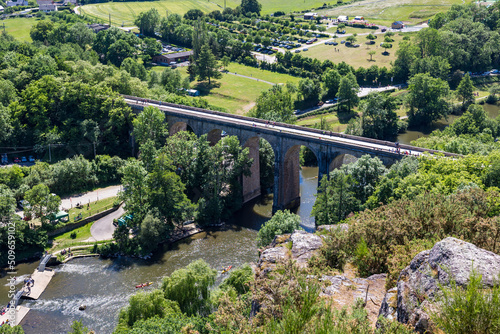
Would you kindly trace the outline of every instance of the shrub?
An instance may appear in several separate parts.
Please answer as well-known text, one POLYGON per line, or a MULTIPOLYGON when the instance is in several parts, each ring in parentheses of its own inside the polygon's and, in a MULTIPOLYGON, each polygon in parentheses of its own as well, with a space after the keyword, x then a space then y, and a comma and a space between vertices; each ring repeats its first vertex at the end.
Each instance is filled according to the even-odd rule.
POLYGON ((274 216, 263 225, 259 231, 258 234, 257 242, 259 246, 265 246, 271 243, 275 236, 287 233, 291 233, 297 229, 299 229, 300 223, 300 218, 298 215, 294 214, 287 210, 283 211, 277 211, 274 216))
POLYGON ((431 314, 431 318, 438 327, 446 333, 464 334, 471 333, 479 334, 500 333, 500 287, 498 284, 489 290, 484 290, 482 286, 482 276, 473 270, 469 278, 469 283, 466 288, 457 285, 452 280, 450 288, 442 288, 443 295, 438 300, 439 310, 431 314))
POLYGON ((390 268, 389 282, 394 279, 397 270, 409 264, 412 258, 412 254, 429 247, 434 241, 451 236, 473 243, 479 247, 498 253, 500 249, 500 225, 498 217, 491 217, 491 212, 498 210, 493 199, 499 195, 495 190, 487 192, 476 188, 471 188, 465 191, 449 195, 426 193, 411 200, 407 199, 399 200, 373 210, 366 210, 348 220, 349 228, 347 232, 343 233, 336 231, 329 232, 319 255, 321 259, 315 259, 314 265, 326 264, 334 268, 342 269, 344 264, 350 259, 361 261, 365 275, 387 272, 390 268), (365 242, 370 256, 363 256, 366 252, 362 246, 362 238, 365 242), (400 254, 404 252, 409 252, 406 256, 400 254))
POLYGON ((71 240, 72 239, 76 239, 77 233, 76 232, 72 232, 70 235, 71 240))

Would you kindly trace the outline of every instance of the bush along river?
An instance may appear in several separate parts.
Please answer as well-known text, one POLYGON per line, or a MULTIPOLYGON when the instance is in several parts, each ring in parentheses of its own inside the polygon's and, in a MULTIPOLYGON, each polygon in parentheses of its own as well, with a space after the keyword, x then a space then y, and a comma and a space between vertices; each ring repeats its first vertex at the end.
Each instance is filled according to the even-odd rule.
MULTIPOLYGON (((119 309, 127 305, 129 297, 137 292, 136 285, 146 282, 153 282, 153 286, 143 289, 148 290, 161 286, 161 278, 201 257, 214 268, 220 271, 222 267, 230 265, 237 267, 245 263, 257 261, 258 257, 256 243, 257 232, 261 225, 271 217, 272 205, 272 196, 268 195, 249 203, 233 216, 233 222, 223 230, 204 232, 170 245, 165 245, 161 251, 157 251, 151 259, 143 260, 124 257, 111 259, 91 258, 76 259, 64 264, 53 267, 56 273, 40 299, 35 301, 25 300, 21 304, 31 309, 21 324, 27 334, 52 333, 68 333, 73 320, 82 320, 84 325, 98 333, 111 333, 116 326, 119 309), (87 305, 86 310, 80 312, 79 305, 87 305)), ((297 212, 302 217, 302 227, 307 231, 314 231, 314 219, 310 215, 317 187, 318 167, 304 167, 301 171, 301 205, 297 212)), ((33 273, 39 262, 18 264, 17 289, 21 288, 23 279, 33 273)), ((0 277, 0 305, 6 305, 9 301, 7 280, 9 276, 0 277)), ((218 282, 223 279, 219 275, 218 282)))

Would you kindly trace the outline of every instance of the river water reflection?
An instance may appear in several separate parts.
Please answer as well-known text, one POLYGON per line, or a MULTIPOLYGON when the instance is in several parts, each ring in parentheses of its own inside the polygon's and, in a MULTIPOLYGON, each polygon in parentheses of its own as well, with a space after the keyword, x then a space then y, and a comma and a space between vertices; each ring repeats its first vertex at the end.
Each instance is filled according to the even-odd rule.
MULTIPOLYGON (((421 137, 425 137, 429 135, 433 131, 438 129, 442 130, 449 125, 453 123, 456 119, 461 117, 456 115, 449 115, 446 119, 442 119, 436 122, 431 125, 421 128, 417 130, 409 130, 402 134, 398 135, 397 139, 399 143, 411 145, 411 142, 421 137)), ((485 104, 483 106, 490 118, 497 118, 500 114, 500 105, 485 104)))
MULTIPOLYGON (((111 333, 116 325, 119 309, 126 306, 130 296, 137 292, 135 285, 150 281, 154 282, 153 287, 160 287, 161 278, 201 257, 214 268, 218 269, 230 265, 237 267, 248 262, 253 262, 258 259, 255 241, 259 227, 270 218, 272 209, 272 196, 266 196, 262 199, 246 206, 236 214, 227 230, 202 233, 165 248, 155 254, 153 258, 148 260, 140 260, 127 258, 109 259, 90 258, 78 259, 56 267, 56 274, 39 300, 22 302, 31 310, 21 324, 27 334, 52 333, 68 333, 73 320, 82 320, 85 325, 99 333, 111 333), (86 311, 79 311, 78 307, 83 304, 87 306, 86 311)), ((314 231, 314 219, 309 217, 315 198, 318 168, 305 167, 301 172, 301 206, 297 212, 302 217, 302 227, 309 231, 314 231)), ((38 263, 18 264, 18 288, 22 287, 22 279, 32 273, 38 263)), ((0 282, 0 305, 6 305, 8 301, 7 294, 7 277, 1 277, 0 282)), ((219 276, 218 283, 223 278, 219 276)))

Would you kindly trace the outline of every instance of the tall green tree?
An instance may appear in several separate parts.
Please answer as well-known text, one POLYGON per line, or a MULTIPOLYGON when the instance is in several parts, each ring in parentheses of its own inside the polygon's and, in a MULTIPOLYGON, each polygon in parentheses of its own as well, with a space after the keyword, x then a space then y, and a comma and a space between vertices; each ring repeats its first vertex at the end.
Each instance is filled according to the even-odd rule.
POLYGON ((13 193, 6 185, 2 184, 0 184, 0 221, 3 221, 5 218, 5 221, 9 220, 11 216, 15 213, 16 201, 13 193))
POLYGON ((316 224, 320 225, 337 223, 346 218, 349 213, 359 210, 360 201, 357 199, 352 187, 354 183, 353 178, 342 170, 335 169, 337 170, 330 172, 329 179, 326 174, 321 181, 318 191, 317 197, 311 213, 315 218, 316 224))
POLYGON ((196 72, 198 76, 198 80, 203 81, 207 79, 210 85, 212 78, 217 79, 223 75, 219 71, 219 65, 214 55, 207 44, 206 44, 201 47, 200 55, 196 63, 196 72))
POLYGON ((351 111, 352 107, 359 103, 359 98, 357 94, 359 91, 359 86, 357 82, 356 78, 352 72, 349 72, 346 76, 342 77, 340 82, 338 94, 339 100, 339 104, 344 111, 351 111))
POLYGON ((411 78, 409 82, 408 94, 406 100, 409 109, 408 113, 410 125, 429 124, 449 114, 449 106, 445 99, 449 93, 449 87, 447 83, 441 79, 437 78, 433 78, 427 73, 420 73, 411 78))
POLYGON ((323 75, 323 83, 328 97, 332 98, 336 96, 339 89, 341 79, 340 75, 336 69, 328 69, 323 75))
POLYGON ((250 111, 250 116, 253 117, 279 122, 290 123, 295 120, 294 111, 294 101, 292 93, 289 89, 280 85, 276 85, 268 90, 261 92, 260 96, 257 99, 255 108, 250 111))
POLYGON ((319 101, 320 96, 321 92, 321 87, 320 83, 311 79, 307 78, 304 78, 299 81, 298 90, 299 93, 305 101, 307 101, 311 103, 315 103, 319 101))
POLYGON ((467 72, 460 82, 456 90, 456 94, 461 98, 462 102, 462 108, 465 108, 467 103, 468 104, 474 101, 474 92, 475 88, 470 77, 468 73, 467 72))
POLYGON ((158 26, 160 22, 160 14, 156 8, 152 8, 145 12, 141 12, 134 21, 134 22, 139 28, 141 34, 148 36, 155 36, 155 30, 158 26))
POLYGON ((150 106, 146 106, 142 112, 133 120, 133 124, 134 128, 133 133, 136 139, 139 144, 144 144, 148 140, 152 140, 158 149, 163 143, 164 139, 168 133, 167 126, 165 122, 165 114, 157 108, 150 106))
POLYGON ((353 123, 350 123, 346 132, 355 135, 360 135, 366 137, 385 140, 391 140, 395 139, 398 133, 398 117, 395 111, 398 108, 394 97, 386 97, 379 93, 370 93, 360 108, 362 112, 361 117, 353 123))
POLYGON ((51 194, 49 188, 44 184, 39 184, 28 190, 25 194, 25 200, 29 202, 29 206, 25 207, 25 215, 30 215, 36 217, 44 217, 49 214, 57 212, 61 203, 61 200, 59 196, 51 194))
POLYGON ((257 0, 242 0, 240 6, 241 10, 244 15, 248 15, 252 13, 256 13, 259 17, 262 6, 257 0))

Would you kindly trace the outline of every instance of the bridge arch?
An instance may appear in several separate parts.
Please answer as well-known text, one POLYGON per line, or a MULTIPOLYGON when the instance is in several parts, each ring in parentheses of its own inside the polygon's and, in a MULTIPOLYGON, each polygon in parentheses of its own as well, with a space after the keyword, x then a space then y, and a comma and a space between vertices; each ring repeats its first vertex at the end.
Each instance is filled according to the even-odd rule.
POLYGON ((169 124, 169 135, 172 136, 181 131, 187 131, 195 133, 193 129, 188 123, 182 121, 178 121, 171 124, 169 124))
POLYGON ((211 147, 215 145, 221 140, 222 136, 223 130, 216 128, 211 130, 207 133, 207 141, 209 141, 211 147))
POLYGON ((297 144, 288 148, 284 156, 283 163, 283 175, 281 176, 283 181, 283 191, 281 196, 279 196, 281 203, 278 203, 278 206, 286 209, 297 208, 300 204, 300 157, 301 145, 309 148, 318 161, 318 153, 306 145, 297 144))
POLYGON ((359 158, 360 157, 347 153, 340 153, 331 161, 329 167, 328 172, 330 172, 334 170, 335 169, 339 169, 342 165, 351 163, 356 162, 359 158))

